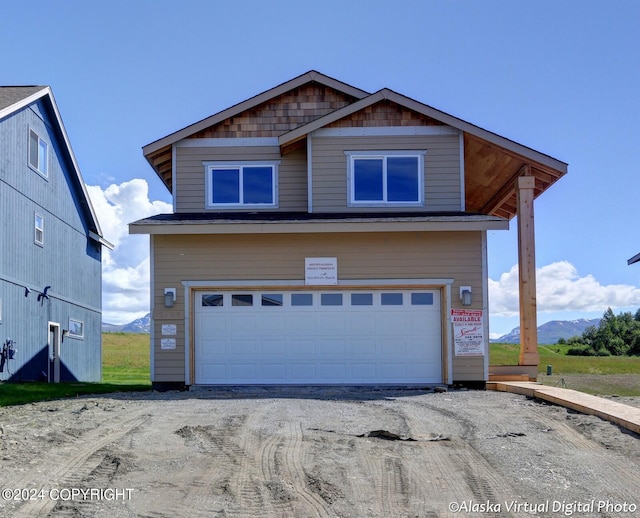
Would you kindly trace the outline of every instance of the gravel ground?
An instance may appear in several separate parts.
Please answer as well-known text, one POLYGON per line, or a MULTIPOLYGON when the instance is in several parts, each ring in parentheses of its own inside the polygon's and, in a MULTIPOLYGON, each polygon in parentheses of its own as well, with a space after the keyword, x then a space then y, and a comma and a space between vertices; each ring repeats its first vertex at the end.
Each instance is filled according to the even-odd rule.
MULTIPOLYGON (((605 421, 513 394, 488 391, 451 391, 439 394, 421 390, 313 389, 287 388, 155 393, 126 393, 0 408, 1 516, 174 517, 405 517, 470 516, 638 516, 640 512, 640 437, 605 421)), ((615 398, 619 401, 638 405, 638 398, 615 398)))

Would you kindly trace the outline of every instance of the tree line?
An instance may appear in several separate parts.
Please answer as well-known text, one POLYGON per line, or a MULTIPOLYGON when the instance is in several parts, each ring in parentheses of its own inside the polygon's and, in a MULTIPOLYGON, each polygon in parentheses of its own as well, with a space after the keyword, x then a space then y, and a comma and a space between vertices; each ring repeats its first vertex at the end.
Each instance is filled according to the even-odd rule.
POLYGON ((589 326, 581 335, 566 340, 562 338, 557 343, 570 345, 567 351, 567 355, 595 356, 609 356, 640 355, 640 309, 634 314, 627 312, 616 315, 608 308, 598 326, 589 326))

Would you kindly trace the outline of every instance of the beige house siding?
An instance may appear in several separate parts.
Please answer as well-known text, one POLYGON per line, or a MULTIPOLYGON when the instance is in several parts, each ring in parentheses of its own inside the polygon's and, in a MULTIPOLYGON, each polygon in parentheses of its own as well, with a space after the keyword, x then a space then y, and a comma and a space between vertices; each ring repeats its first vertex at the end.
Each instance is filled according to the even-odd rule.
MULTIPOLYGON (((176 174, 177 184, 175 196, 176 204, 176 212, 184 213, 205 211, 205 167, 202 162, 211 161, 281 161, 278 168, 279 184, 279 207, 271 210, 292 211, 307 211, 307 178, 306 149, 302 148, 281 156, 279 146, 243 146, 221 147, 177 147, 176 149, 176 174)), ((220 208, 212 210, 218 212, 220 208)))
MULTIPOLYGON (((376 212, 395 212, 409 210, 419 212, 453 212, 461 210, 461 199, 460 144, 459 135, 446 135, 387 136, 367 137, 312 137, 313 161, 313 212, 344 212, 348 206, 347 191, 347 158, 345 151, 370 151, 411 150, 426 151, 424 158, 424 207, 413 208, 375 208, 376 212)), ((348 212, 370 212, 372 208, 359 208, 349 207, 348 212)))
MULTIPOLYGON (((185 382, 185 307, 183 281, 275 281, 304 281, 304 257, 337 257, 340 288, 347 286, 344 279, 361 280, 406 279, 454 279, 451 291, 451 307, 461 307, 458 295, 460 285, 471 285, 473 292, 473 308, 482 309, 483 294, 482 267, 482 232, 397 232, 393 233, 296 234, 240 235, 152 235, 154 255, 153 287, 154 351, 154 382, 185 382), (177 324, 176 350, 161 349, 162 324, 177 324), (168 287, 176 287, 179 295, 173 308, 165 308, 163 302, 164 290, 168 287)), ((479 381, 484 379, 483 358, 453 358, 453 381, 472 380, 479 381)), ((450 333, 449 317, 443 307, 443 333, 450 333)))

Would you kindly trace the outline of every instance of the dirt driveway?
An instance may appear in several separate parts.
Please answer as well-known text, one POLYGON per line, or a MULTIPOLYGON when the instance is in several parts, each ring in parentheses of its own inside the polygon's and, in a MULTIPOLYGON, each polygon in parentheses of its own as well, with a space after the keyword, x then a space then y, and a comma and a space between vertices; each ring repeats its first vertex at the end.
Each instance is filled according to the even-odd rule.
POLYGON ((416 390, 298 389, 289 388, 216 391, 126 394, 48 402, 0 409, 0 459, 0 516, 181 517, 393 517, 486 516, 638 516, 640 504, 640 439, 609 423, 512 394, 478 391, 425 392, 416 390))

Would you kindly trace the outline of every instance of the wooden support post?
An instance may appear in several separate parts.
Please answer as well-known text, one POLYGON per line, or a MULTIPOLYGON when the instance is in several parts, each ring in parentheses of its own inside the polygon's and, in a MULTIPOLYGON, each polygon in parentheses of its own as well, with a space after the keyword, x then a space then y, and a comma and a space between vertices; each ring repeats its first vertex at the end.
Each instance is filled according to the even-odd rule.
POLYGON ((525 174, 516 179, 518 243, 519 279, 520 329, 520 346, 519 365, 535 366, 539 365, 539 357, 537 339, 537 321, 535 259, 534 209, 533 205, 534 201, 535 178, 526 174, 530 172, 530 166, 525 166, 525 174))

